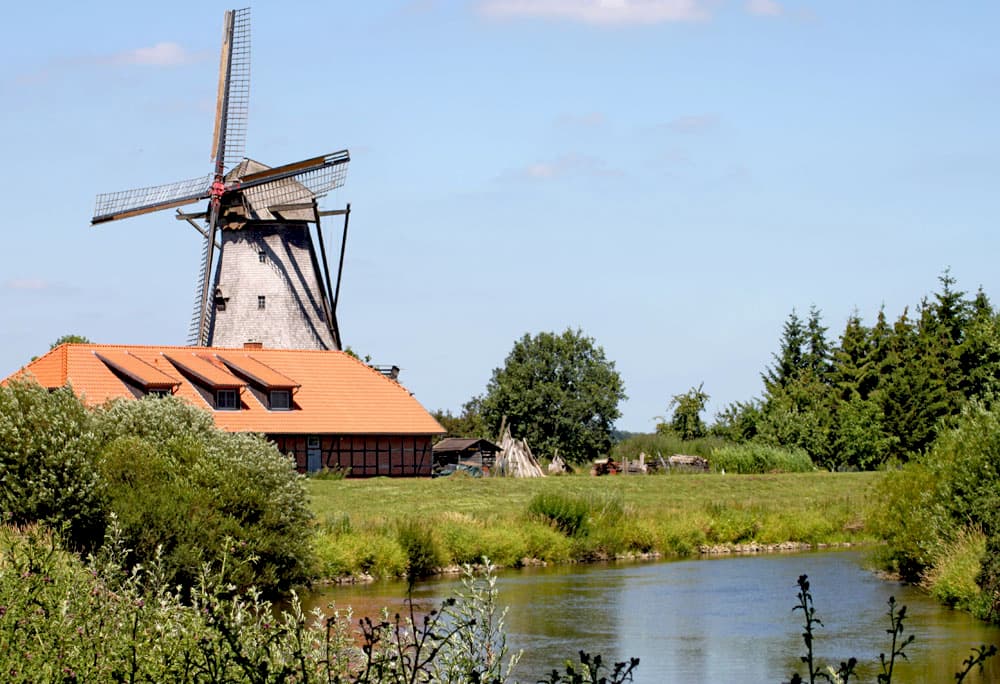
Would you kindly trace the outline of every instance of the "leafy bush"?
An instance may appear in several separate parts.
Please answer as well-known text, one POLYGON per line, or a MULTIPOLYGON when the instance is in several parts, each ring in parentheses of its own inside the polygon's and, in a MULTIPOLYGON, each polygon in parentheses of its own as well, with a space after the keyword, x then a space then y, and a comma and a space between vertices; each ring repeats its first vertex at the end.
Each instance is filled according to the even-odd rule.
POLYGON ((217 431, 209 415, 173 398, 154 398, 137 401, 116 401, 96 412, 97 431, 107 440, 97 457, 109 509, 117 513, 132 563, 147 562, 162 545, 162 562, 170 580, 191 586, 206 562, 221 570, 224 552, 237 561, 226 568, 226 580, 241 586, 255 585, 267 589, 280 589, 305 580, 313 562, 309 511, 301 477, 295 472, 293 464, 262 436, 217 431))
POLYGON ((68 387, 51 392, 34 382, 15 380, 0 388, 0 519, 17 524, 42 522, 64 531, 67 539, 74 548, 91 549, 99 545, 103 537, 106 518, 101 499, 101 485, 93 461, 99 442, 95 433, 92 415, 68 387))
POLYGON ((755 442, 724 446, 713 450, 709 459, 711 467, 718 472, 724 471, 729 473, 748 474, 753 473, 758 474, 780 472, 808 472, 816 470, 808 454, 803 450, 795 448, 786 448, 755 442))
POLYGON ((937 438, 928 452, 897 471, 888 473, 875 489, 870 524, 887 542, 880 555, 881 563, 912 581, 923 578, 930 590, 948 602, 965 603, 981 616, 997 619, 998 573, 993 551, 1000 549, 1000 414, 993 408, 973 401, 964 408, 953 428, 939 429, 937 438), (969 529, 981 530, 985 540, 985 553, 979 554, 980 543, 969 529), (971 594, 970 583, 974 579, 983 592, 977 597, 971 594))

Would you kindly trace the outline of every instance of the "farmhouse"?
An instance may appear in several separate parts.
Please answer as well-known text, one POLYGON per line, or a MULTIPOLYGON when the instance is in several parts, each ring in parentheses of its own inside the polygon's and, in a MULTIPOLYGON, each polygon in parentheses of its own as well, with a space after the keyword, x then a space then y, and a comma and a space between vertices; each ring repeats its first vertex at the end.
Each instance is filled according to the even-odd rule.
POLYGON ((446 432, 401 384, 342 351, 271 349, 250 343, 240 348, 63 344, 33 361, 10 377, 30 376, 48 389, 69 385, 88 405, 95 406, 114 399, 173 395, 210 412, 220 430, 263 433, 284 453, 292 454, 300 472, 332 468, 348 470, 350 476, 430 476, 432 464, 432 437, 446 432))

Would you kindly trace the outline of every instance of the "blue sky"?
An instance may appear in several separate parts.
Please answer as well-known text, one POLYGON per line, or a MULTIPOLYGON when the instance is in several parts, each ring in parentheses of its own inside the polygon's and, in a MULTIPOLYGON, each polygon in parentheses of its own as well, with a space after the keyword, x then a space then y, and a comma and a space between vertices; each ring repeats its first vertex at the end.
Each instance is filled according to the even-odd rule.
MULTIPOLYGON (((1000 5, 994 2, 698 0, 426 0, 411 2, 260 3, 252 7, 253 59, 247 155, 272 166, 346 147, 353 153, 347 185, 324 202, 329 209, 351 202, 353 210, 339 317, 345 341, 377 362, 402 366, 402 380, 426 407, 453 409, 481 391, 522 334, 578 328, 596 339, 624 377, 628 394, 619 428, 650 431, 673 395, 704 382, 712 409, 759 394, 761 378, 789 311, 818 306, 835 335, 855 308, 869 324, 882 304, 892 317, 936 289, 938 275, 949 266, 960 287, 1000 299, 997 222, 1000 173, 1000 5)), ((66 332, 109 343, 184 344, 195 290, 200 244, 195 231, 166 212, 90 228, 95 194, 208 174, 221 19, 227 3, 166 3, 101 3, 95 7, 19 3, 5 10, 6 38, 0 45, 0 181, 7 212, 0 280, 0 376, 9 374, 66 332)))

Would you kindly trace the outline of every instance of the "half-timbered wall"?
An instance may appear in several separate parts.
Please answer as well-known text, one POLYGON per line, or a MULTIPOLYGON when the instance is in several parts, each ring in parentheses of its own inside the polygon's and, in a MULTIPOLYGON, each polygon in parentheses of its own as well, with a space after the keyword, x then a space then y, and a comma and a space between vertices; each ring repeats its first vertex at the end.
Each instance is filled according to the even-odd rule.
POLYGON ((306 472, 310 469, 309 454, 318 450, 320 468, 337 468, 349 470, 349 477, 395 476, 431 476, 432 452, 430 436, 344 436, 322 435, 315 436, 295 435, 268 435, 281 452, 293 455, 299 472, 306 472))

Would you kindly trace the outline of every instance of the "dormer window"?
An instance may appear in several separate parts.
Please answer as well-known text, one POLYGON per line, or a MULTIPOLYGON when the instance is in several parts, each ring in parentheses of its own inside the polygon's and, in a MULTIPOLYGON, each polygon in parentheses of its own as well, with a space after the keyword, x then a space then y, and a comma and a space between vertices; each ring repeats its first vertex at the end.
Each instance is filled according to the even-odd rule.
POLYGON ((166 397, 171 396, 171 391, 168 389, 162 389, 158 388, 148 390, 147 396, 156 397, 166 397))
POLYGON ((216 391, 216 409, 221 410, 239 410, 238 392, 234 389, 220 389, 216 391))
POLYGON ((270 390, 269 397, 270 409, 275 410, 287 410, 291 409, 290 391, 286 390, 270 390))

